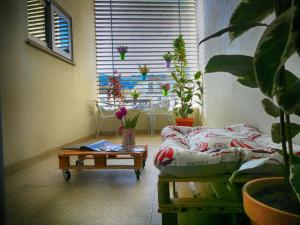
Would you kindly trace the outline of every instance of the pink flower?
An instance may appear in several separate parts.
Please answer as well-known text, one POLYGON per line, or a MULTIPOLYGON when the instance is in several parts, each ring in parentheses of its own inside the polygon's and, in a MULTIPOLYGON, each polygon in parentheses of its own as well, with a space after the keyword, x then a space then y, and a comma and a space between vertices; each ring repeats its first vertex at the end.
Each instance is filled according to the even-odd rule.
POLYGON ((122 119, 123 115, 123 114, 121 111, 117 111, 115 114, 116 118, 121 119, 122 119))
POLYGON ((127 115, 127 110, 123 105, 120 109, 120 111, 124 117, 125 116, 127 115))

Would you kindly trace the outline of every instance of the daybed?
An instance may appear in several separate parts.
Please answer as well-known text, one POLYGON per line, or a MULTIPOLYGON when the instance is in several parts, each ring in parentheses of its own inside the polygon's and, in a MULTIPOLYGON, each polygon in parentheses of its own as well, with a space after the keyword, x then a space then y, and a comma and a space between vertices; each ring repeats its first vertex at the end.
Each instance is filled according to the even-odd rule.
MULTIPOLYGON (((226 214, 231 215, 231 220, 230 224, 238 224, 237 214, 243 213, 242 203, 240 194, 242 185, 247 181, 254 178, 265 176, 280 176, 282 173, 282 156, 274 149, 280 149, 281 146, 273 143, 270 136, 262 134, 254 128, 246 124, 238 124, 223 128, 183 127, 170 126, 163 129, 161 133, 162 137, 162 142, 160 147, 154 158, 154 164, 160 171, 158 183, 158 192, 159 212, 162 213, 162 224, 178 224, 178 215, 182 214, 191 210, 196 210, 198 214, 226 214), (190 189, 191 195, 187 194, 187 188, 190 189), (184 187, 182 183, 188 183, 184 187)), ((293 146, 298 155, 300 152, 300 146, 293 146)))

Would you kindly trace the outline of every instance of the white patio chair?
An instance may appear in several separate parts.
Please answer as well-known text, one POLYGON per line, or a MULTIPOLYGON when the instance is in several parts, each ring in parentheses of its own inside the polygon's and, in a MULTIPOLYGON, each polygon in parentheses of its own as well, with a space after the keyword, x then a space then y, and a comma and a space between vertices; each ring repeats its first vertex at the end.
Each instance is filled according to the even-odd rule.
POLYGON ((97 124, 99 124, 98 130, 96 136, 97 137, 98 137, 102 127, 104 120, 112 118, 116 118, 115 115, 115 111, 110 110, 106 110, 110 108, 109 107, 107 104, 100 105, 100 103, 96 101, 97 113, 97 124))
POLYGON ((156 119, 158 116, 162 116, 166 117, 169 123, 173 125, 175 124, 175 122, 173 114, 173 110, 175 105, 175 101, 173 100, 164 100, 166 101, 159 102, 155 104, 152 104, 152 109, 151 130, 151 134, 154 135, 155 131, 156 123, 156 119))

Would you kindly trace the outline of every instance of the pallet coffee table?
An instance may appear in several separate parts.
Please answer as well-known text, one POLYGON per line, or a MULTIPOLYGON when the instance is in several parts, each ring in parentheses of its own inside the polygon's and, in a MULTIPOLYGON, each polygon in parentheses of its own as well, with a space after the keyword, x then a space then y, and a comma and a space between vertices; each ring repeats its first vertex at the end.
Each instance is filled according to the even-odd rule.
POLYGON ((144 149, 141 151, 136 152, 134 151, 120 151, 116 152, 100 151, 90 151, 74 149, 66 150, 61 150, 58 152, 59 164, 59 169, 61 169, 65 180, 69 180, 71 176, 70 169, 75 169, 79 168, 86 169, 134 169, 136 176, 137 180, 139 180, 140 174, 140 170, 145 167, 146 160, 148 155, 148 145, 137 145, 133 147, 135 147, 144 149), (120 159, 133 159, 134 162, 133 165, 107 165, 107 159, 119 160, 120 159), (84 162, 85 159, 91 159, 94 161, 93 165, 85 165, 84 162), (76 161, 75 165, 71 164, 70 156, 77 156, 78 158, 76 161))

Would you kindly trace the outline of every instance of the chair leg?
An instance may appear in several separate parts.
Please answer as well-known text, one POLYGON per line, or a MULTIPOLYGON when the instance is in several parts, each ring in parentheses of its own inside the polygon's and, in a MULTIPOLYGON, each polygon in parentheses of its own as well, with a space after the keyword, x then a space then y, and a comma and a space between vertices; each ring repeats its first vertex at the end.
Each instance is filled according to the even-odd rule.
POLYGON ((151 119, 152 115, 150 114, 148 114, 147 117, 148 121, 148 125, 147 130, 148 130, 148 134, 151 134, 151 128, 152 130, 151 126, 151 122, 152 118, 151 119))
POLYGON ((102 117, 100 124, 100 125, 97 132, 96 137, 98 137, 103 124, 104 119, 102 117))
POLYGON ((156 116, 155 113, 154 115, 153 113, 152 118, 151 133, 152 136, 154 136, 155 132, 156 116))

